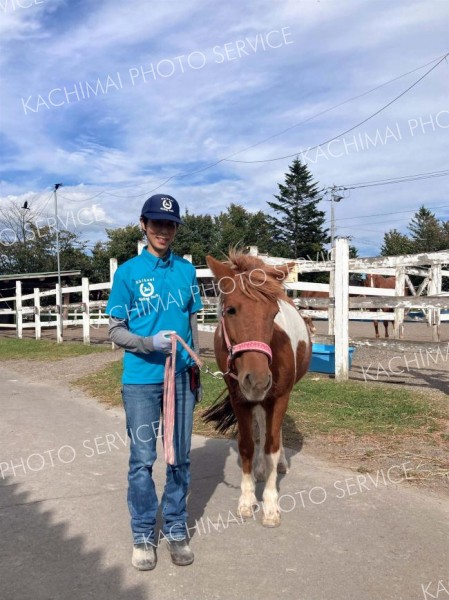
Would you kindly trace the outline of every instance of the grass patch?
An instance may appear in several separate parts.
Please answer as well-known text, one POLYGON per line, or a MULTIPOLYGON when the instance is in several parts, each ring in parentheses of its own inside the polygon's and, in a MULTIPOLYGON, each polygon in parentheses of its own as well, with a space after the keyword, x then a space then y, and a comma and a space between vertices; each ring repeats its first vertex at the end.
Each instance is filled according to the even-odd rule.
MULTIPOLYGON (((286 445, 295 446, 302 436, 311 436, 315 434, 335 434, 340 433, 360 435, 393 434, 409 434, 417 432, 443 431, 441 420, 449 417, 449 411, 444 411, 427 400, 424 395, 408 390, 354 381, 338 383, 331 379, 324 378, 317 381, 316 377, 308 375, 293 390, 285 423, 284 432, 286 445)), ((96 373, 79 379, 75 383, 94 396, 113 405, 121 404, 121 361, 115 361, 96 373)), ((216 436, 212 427, 203 423, 201 417, 202 411, 213 403, 225 386, 222 380, 203 375, 203 400, 195 412, 195 432, 209 436, 216 436)), ((217 366, 212 363, 210 368, 215 371, 217 366)))
POLYGON ((97 398, 102 402, 115 406, 122 404, 121 391, 121 379, 123 370, 122 361, 118 360, 110 363, 96 372, 78 379, 72 383, 78 386, 91 395, 97 398))
POLYGON ((6 360, 15 359, 21 359, 47 361, 52 361, 61 360, 68 357, 86 355, 101 352, 110 351, 110 347, 91 345, 87 345, 71 342, 65 342, 61 344, 50 340, 41 340, 0 338, 0 359, 6 360))

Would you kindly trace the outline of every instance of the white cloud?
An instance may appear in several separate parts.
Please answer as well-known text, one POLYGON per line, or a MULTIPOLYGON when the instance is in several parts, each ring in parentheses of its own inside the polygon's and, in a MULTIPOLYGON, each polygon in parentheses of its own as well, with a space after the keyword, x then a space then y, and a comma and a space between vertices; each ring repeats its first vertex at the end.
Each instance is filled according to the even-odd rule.
MULTIPOLYGON (((78 3, 80 13, 70 14, 70 4, 55 0, 36 7, 3 15, 0 83, 6 83, 0 127, 4 156, 1 163, 0 203, 11 193, 24 198, 34 189, 46 196, 56 179, 67 183, 64 193, 73 203, 83 183, 84 200, 105 189, 121 197, 102 194, 97 200, 111 224, 122 225, 137 219, 144 196, 172 175, 194 171, 253 144, 319 112, 431 60, 446 51, 448 5, 443 2, 383 2, 287 0, 275 3, 262 0, 242 7, 238 2, 118 2, 78 3), (105 86, 108 75, 117 82, 119 72, 122 85, 101 95, 54 107, 25 115, 21 99, 40 94, 48 101, 49 90, 99 81, 105 86), (274 49, 261 44, 263 34, 286 27, 293 42, 274 49), (171 77, 135 75, 134 86, 129 69, 170 68, 169 59, 177 68, 171 77), (206 62, 200 70, 187 65, 187 57, 193 52, 205 54, 206 62), (66 15, 74 21, 69 31, 57 28, 66 15), (183 67, 174 58, 183 54, 183 67), (226 60, 219 62, 217 47, 226 60), (241 52, 243 42, 248 54, 241 52)), ((399 127, 403 138, 365 149, 346 148, 342 157, 322 156, 308 164, 316 179, 326 185, 385 178, 444 168, 448 149, 446 127, 426 127, 423 133, 419 121, 449 109, 447 65, 443 64, 383 113, 344 138, 349 144, 353 135, 385 135, 386 128, 399 127), (410 132, 410 120, 419 122, 415 130, 410 132)), ((292 160, 256 164, 222 163, 200 174, 171 179, 165 187, 193 212, 218 212, 235 200, 252 209, 265 209, 292 160)), ((235 156, 243 160, 258 160, 291 154, 337 135, 382 107, 421 75, 423 69, 235 156)), ((444 204, 445 179, 433 179, 418 184, 355 190, 337 207, 338 218, 420 206, 444 204)), ((367 227, 357 221, 343 232, 367 229, 359 239, 377 243, 389 226, 405 227, 407 214, 367 227)))

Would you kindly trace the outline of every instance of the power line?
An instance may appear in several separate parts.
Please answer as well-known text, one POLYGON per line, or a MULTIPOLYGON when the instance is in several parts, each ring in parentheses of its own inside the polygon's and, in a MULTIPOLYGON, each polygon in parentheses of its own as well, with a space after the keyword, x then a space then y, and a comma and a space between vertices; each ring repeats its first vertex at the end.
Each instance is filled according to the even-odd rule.
MULTIPOLYGON (((335 219, 337 221, 347 220, 351 220, 370 217, 385 216, 391 215, 404 214, 414 212, 416 212, 416 206, 415 208, 402 211, 398 211, 382 213, 370 214, 361 215, 349 217, 346 217, 335 219)), ((433 210, 441 208, 449 208, 449 205, 439 205, 441 206, 429 207, 429 210, 433 210)))
POLYGON ((449 175, 449 169, 424 173, 416 174, 381 180, 377 180, 358 183, 351 184, 347 184, 336 186, 336 188, 346 190, 378 186, 381 185, 386 185, 398 183, 405 183, 409 181, 414 181, 424 179, 428 179, 447 176, 449 175))
POLYGON ((339 103, 321 111, 303 120, 288 127, 283 130, 232 154, 221 160, 227 160, 232 157, 258 146, 279 136, 295 128, 305 124, 318 117, 323 115, 352 101, 365 96, 384 87, 389 84, 424 68, 440 59, 448 55, 442 55, 437 58, 421 66, 393 78, 381 84, 362 93, 347 99, 339 103))
MULTIPOLYGON (((306 151, 309 152, 327 144, 351 132, 381 113, 407 93, 426 77, 444 61, 449 54, 447 53, 432 67, 411 85, 389 102, 366 118, 359 122, 355 125, 333 137, 325 141, 310 148, 307 148, 306 151)), ((287 155, 270 159, 250 160, 249 161, 241 160, 223 159, 224 161, 229 162, 241 163, 248 164, 272 162, 294 157, 303 152, 301 149, 292 154, 287 155)))
MULTIPOLYGON (((133 198, 139 198, 147 196, 151 193, 156 191, 172 180, 178 178, 182 178, 199 173, 214 167, 223 162, 269 162, 267 161, 231 161, 230 158, 264 143, 287 132, 331 111, 345 104, 369 94, 389 84, 426 67, 438 61, 436 65, 426 73, 416 82, 401 95, 404 94, 415 85, 442 62, 449 55, 446 53, 412 70, 399 75, 385 82, 358 95, 349 98, 341 102, 315 114, 310 117, 268 137, 256 143, 228 155, 204 167, 188 172, 171 175, 155 187, 142 193, 122 196, 105 190, 83 200, 88 201, 105 194, 122 199, 133 198)), ((139 187, 135 185, 129 185, 114 189, 117 191, 139 187)), ((383 110, 401 96, 398 97, 380 110, 383 110)), ((360 126, 365 120, 354 127, 360 126)), ((333 140, 331 140, 323 143, 328 143, 333 140)), ((297 153, 289 156, 296 156, 297 153)), ((137 185, 147 185, 144 183, 137 185)), ((279 159, 270 159, 271 160, 281 160, 279 159)), ((352 130, 349 130, 342 135, 352 130)), ((370 118, 376 115, 372 115, 370 118)))

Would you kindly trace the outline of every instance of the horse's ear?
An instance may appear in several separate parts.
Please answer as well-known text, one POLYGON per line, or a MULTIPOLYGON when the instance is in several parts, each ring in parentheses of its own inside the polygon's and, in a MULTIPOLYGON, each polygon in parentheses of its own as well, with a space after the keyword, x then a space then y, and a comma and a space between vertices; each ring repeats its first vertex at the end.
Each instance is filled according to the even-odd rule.
POLYGON ((227 265, 219 261, 208 255, 206 257, 206 261, 214 276, 219 282, 221 290, 226 291, 228 287, 235 288, 235 284, 234 280, 235 272, 227 265), (231 284, 231 279, 232 281, 232 287, 231 284))
POLYGON ((291 262, 281 265, 276 265, 272 267, 267 271, 271 276, 279 281, 282 281, 286 279, 295 266, 296 262, 291 262))

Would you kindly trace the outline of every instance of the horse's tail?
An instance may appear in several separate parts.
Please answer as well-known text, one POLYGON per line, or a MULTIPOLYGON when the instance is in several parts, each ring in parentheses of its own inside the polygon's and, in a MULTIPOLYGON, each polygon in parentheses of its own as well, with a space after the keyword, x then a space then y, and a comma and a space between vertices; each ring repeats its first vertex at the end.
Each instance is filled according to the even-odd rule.
POLYGON ((215 430, 222 434, 226 433, 231 427, 236 425, 237 419, 233 410, 229 393, 219 402, 214 404, 202 413, 202 418, 205 423, 214 423, 215 430))

